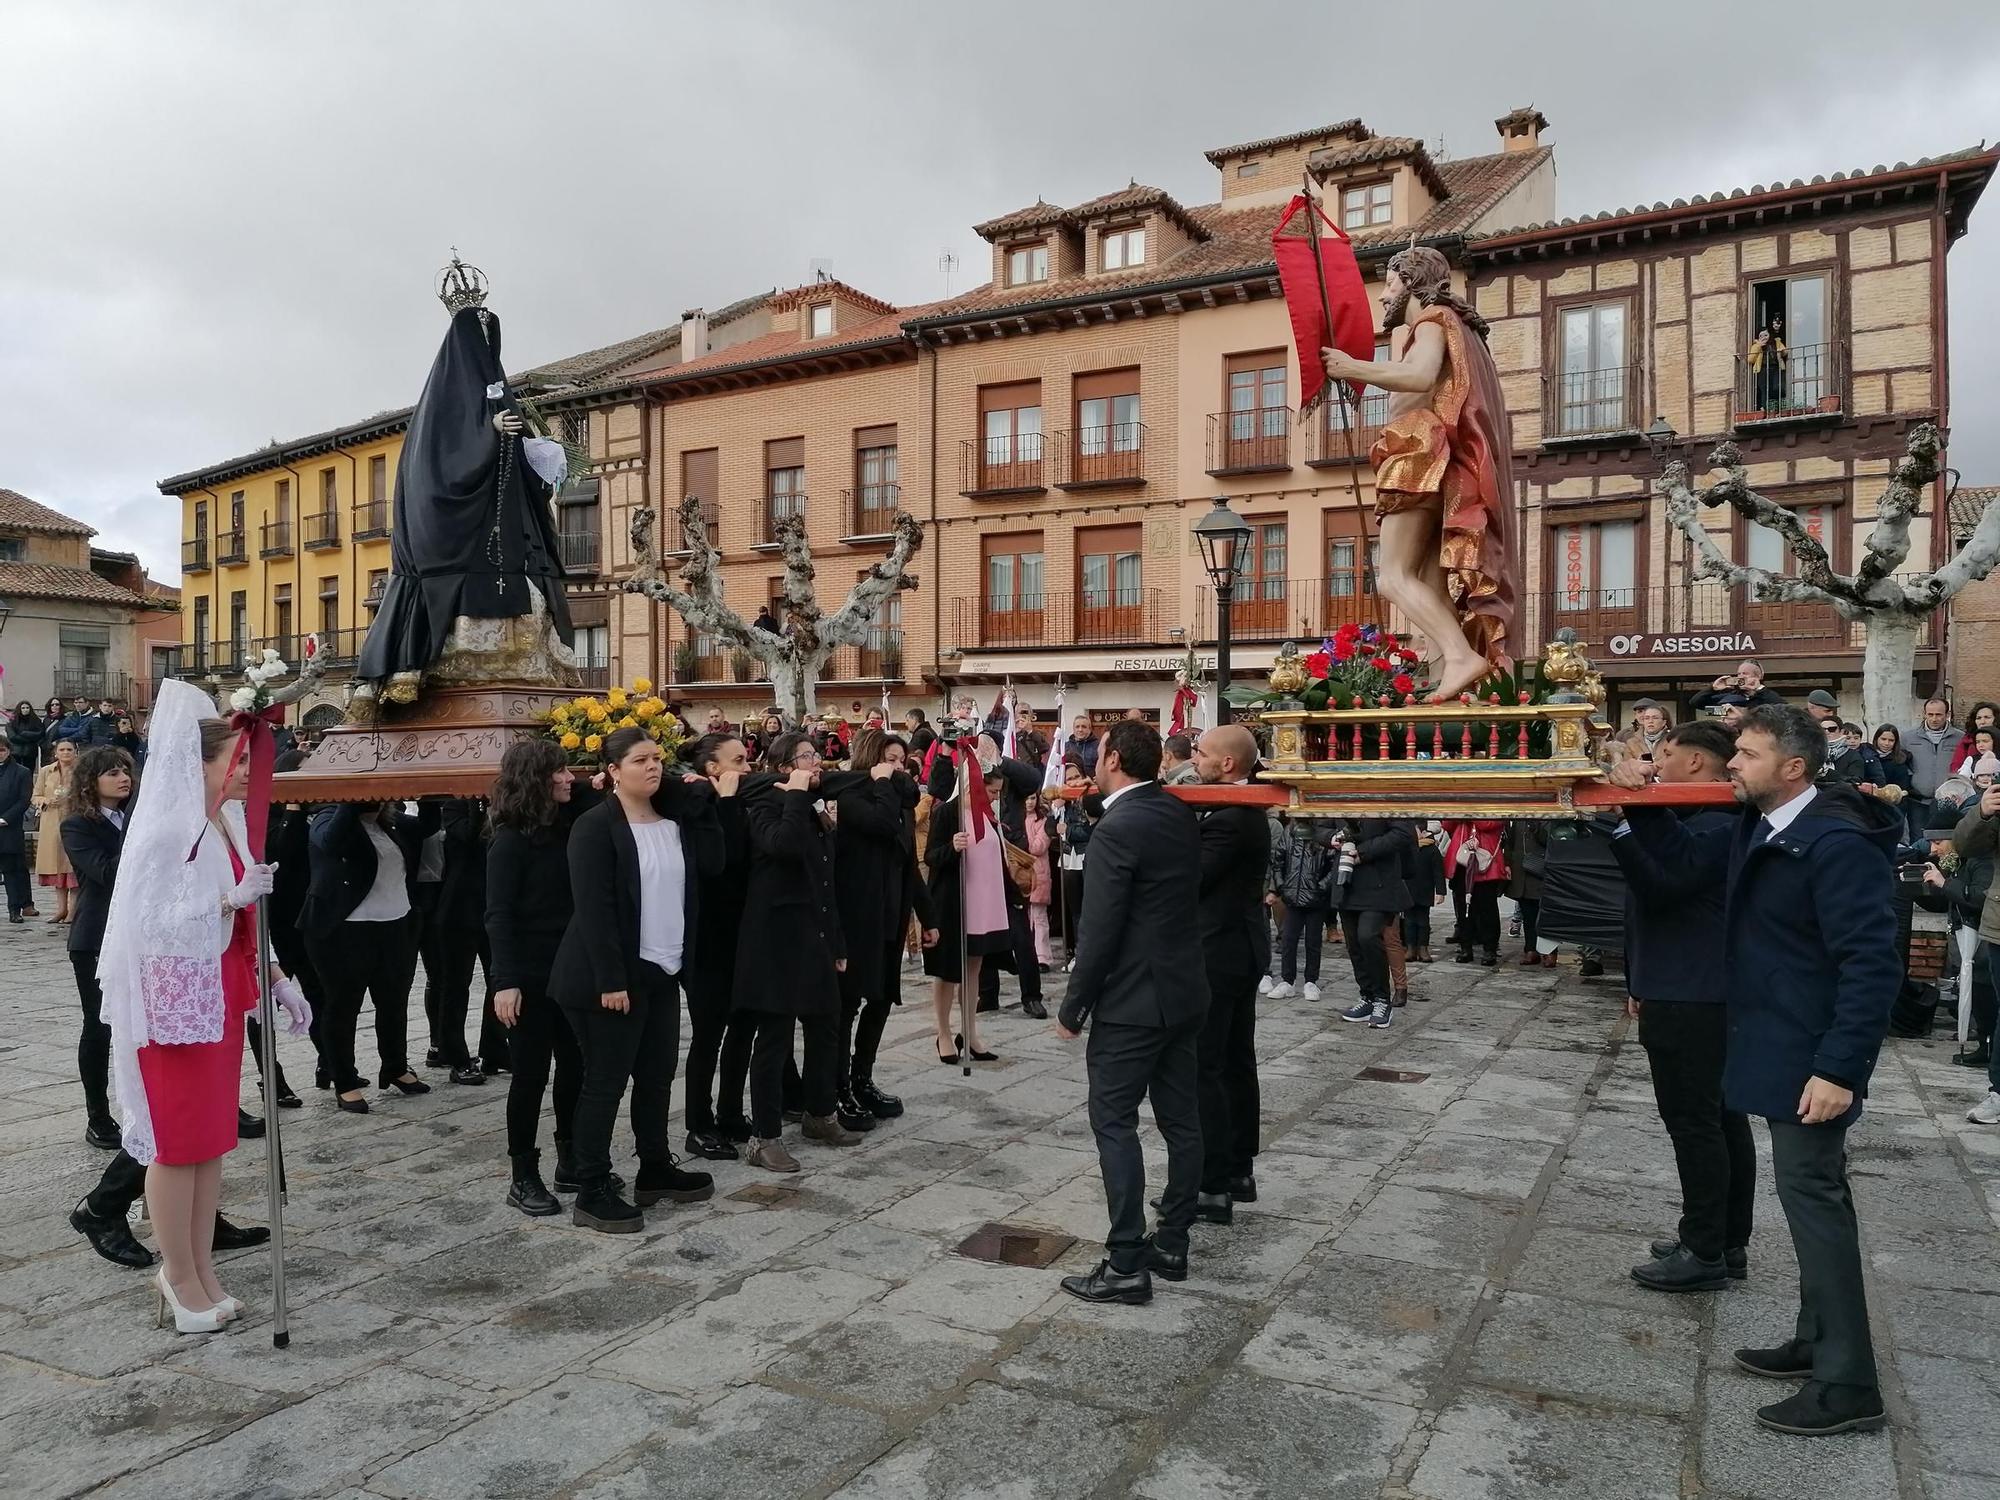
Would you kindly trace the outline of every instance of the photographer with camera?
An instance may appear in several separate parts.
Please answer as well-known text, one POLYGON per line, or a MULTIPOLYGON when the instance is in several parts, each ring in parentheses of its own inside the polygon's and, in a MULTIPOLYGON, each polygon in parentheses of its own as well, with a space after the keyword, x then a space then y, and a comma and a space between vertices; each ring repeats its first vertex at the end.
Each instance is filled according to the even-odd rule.
MULTIPOLYGON (((1962 861, 1993 858, 2000 850, 2000 784, 1996 784, 1995 773, 2000 771, 2000 762, 1988 755, 1973 763, 1974 785, 1981 787, 1977 800, 1968 805, 1952 834, 1952 846, 1962 861)), ((1979 953, 1990 981, 2000 981, 2000 959, 1995 944, 2000 941, 2000 892, 1991 883, 1989 866, 1989 882, 1978 921, 1979 953)), ((2000 1049, 1989 1048, 1989 1088, 1985 1098, 1968 1110, 1968 1121, 1985 1125, 2000 1125, 2000 1059, 2000 1049)))
POLYGON ((1690 707, 1698 712, 1733 706, 1747 708, 1784 703, 1783 698, 1764 685, 1764 668, 1754 660, 1742 661, 1734 673, 1722 675, 1715 679, 1710 689, 1694 694, 1690 700, 1690 707))

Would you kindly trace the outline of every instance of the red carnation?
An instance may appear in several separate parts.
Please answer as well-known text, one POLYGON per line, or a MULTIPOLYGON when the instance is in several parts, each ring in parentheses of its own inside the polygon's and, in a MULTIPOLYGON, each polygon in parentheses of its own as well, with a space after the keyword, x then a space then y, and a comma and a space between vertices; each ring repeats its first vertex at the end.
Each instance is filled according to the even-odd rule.
POLYGON ((1408 673, 1399 673, 1392 680, 1391 686, 1396 693, 1406 695, 1414 691, 1415 682, 1408 673))
POLYGON ((1379 656, 1370 660, 1370 666, 1376 670, 1385 672, 1393 670, 1393 663, 1389 658, 1379 656))
POLYGON ((1331 665, 1331 659, 1326 652, 1314 652, 1305 658, 1306 669, 1313 679, 1323 680, 1328 676, 1331 665))
POLYGON ((1347 622, 1339 626, 1335 634, 1335 639, 1353 642, 1361 636, 1361 626, 1352 622, 1347 622))
POLYGON ((1419 654, 1413 649, 1405 647, 1397 650, 1394 654, 1398 659, 1408 663, 1414 663, 1420 660, 1419 654))
POLYGON ((1337 636, 1333 643, 1333 655, 1335 659, 1344 662, 1352 659, 1356 649, 1354 639, 1341 636, 1337 636))

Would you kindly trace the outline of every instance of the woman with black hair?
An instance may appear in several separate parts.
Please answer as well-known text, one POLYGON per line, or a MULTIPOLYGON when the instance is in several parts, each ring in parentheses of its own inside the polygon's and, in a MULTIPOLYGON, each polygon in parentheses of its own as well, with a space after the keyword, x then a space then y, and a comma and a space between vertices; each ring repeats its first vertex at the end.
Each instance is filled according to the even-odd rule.
POLYGON ((418 931, 412 893, 421 844, 440 826, 437 805, 419 802, 417 815, 403 813, 395 802, 324 807, 312 817, 310 832, 310 886, 298 920, 329 1003, 320 1029, 324 1063, 341 1112, 367 1114, 366 1081, 355 1065, 355 1037, 364 997, 373 1003, 380 1088, 417 1096, 430 1088, 408 1065, 407 1006, 416 964, 418 931))
POLYGON ((685 1094, 686 1149, 691 1156, 715 1160, 738 1160, 738 1146, 751 1140, 752 1127, 743 1110, 754 1022, 748 1015, 732 1014, 737 953, 749 876, 750 844, 741 786, 750 769, 746 742, 731 731, 706 733, 685 752, 689 766, 714 786, 723 848, 723 868, 705 886, 697 918, 697 941, 686 974, 691 1034, 686 1063, 685 1094))
POLYGON ((86 1142, 100 1149, 118 1150, 121 1135, 109 1101, 110 1029, 101 1019, 102 997, 97 971, 106 915, 118 871, 127 808, 135 786, 133 759, 122 750, 98 746, 79 758, 69 804, 71 811, 61 824, 60 836, 78 881, 75 911, 67 943, 84 1019, 78 1045, 78 1066, 87 1106, 86 1142))
POLYGON ((756 1017, 749 1078, 753 1132, 749 1163, 775 1172, 798 1172, 800 1163, 782 1145, 784 1076, 795 1024, 805 1033, 802 1097, 805 1137, 836 1146, 857 1145, 861 1136, 838 1120, 837 1079, 840 1043, 840 974, 848 962, 833 880, 834 840, 816 807, 821 795, 821 756, 805 733, 786 733, 773 744, 764 765, 782 779, 755 787, 746 804, 751 860, 734 986, 733 1009, 756 1017))
POLYGON ((1965 769, 1978 757, 1974 745, 1976 732, 1983 729, 1990 730, 2000 729, 2000 706, 1990 701, 1982 700, 1974 704, 1965 721, 1962 738, 1953 756, 1950 768, 1952 774, 1969 774, 1965 769))
POLYGON ((7 722, 6 735, 13 758, 32 772, 38 766, 44 739, 49 727, 35 711, 31 700, 22 700, 16 704, 7 722))
POLYGON ((660 747, 640 728, 624 728, 606 736, 601 750, 609 797, 576 820, 567 847, 574 911, 555 956, 549 987, 577 1035, 584 1072, 571 1127, 578 1190, 573 1223, 608 1233, 636 1233, 643 1225, 643 1208, 661 1201, 694 1202, 713 1196, 711 1176, 682 1170, 668 1143, 669 1096, 678 1054, 681 978, 698 937, 699 893, 722 868, 722 845, 713 789, 698 777, 666 777, 660 747), (632 1088, 631 1118, 639 1162, 632 1203, 613 1184, 610 1153, 612 1130, 629 1078, 632 1088))
POLYGON ((1008 953, 1012 940, 1004 887, 1006 883, 999 828, 991 812, 1005 785, 1005 774, 997 767, 983 774, 975 760, 972 767, 988 804, 988 815, 976 838, 965 826, 954 757, 942 748, 932 763, 928 788, 934 800, 929 819, 925 860, 929 875, 929 893, 939 938, 925 954, 924 971, 932 980, 938 1061, 958 1065, 961 1050, 977 1061, 995 1061, 997 1055, 980 1048, 975 1009, 962 1036, 952 1032, 953 1014, 962 985, 970 985, 976 994, 982 963, 1008 953))
POLYGON ((937 937, 928 892, 916 877, 914 821, 919 789, 904 767, 905 745, 878 728, 861 729, 853 743, 851 772, 862 773, 836 800, 835 848, 840 913, 848 962, 840 977, 842 1029, 837 1108, 844 1121, 894 1118, 903 1114, 902 1102, 873 1086, 873 1067, 887 1018, 899 998, 902 947, 913 904, 928 947, 937 937))
POLYGON ((562 1210, 539 1173, 538 1124, 553 1065, 557 1192, 578 1191, 571 1132, 582 1076, 582 1056, 568 1020, 549 992, 550 973, 574 910, 567 851, 572 825, 593 799, 582 796, 561 750, 547 739, 518 740, 505 751, 486 809, 492 834, 485 854, 485 928, 490 950, 495 1015, 506 1031, 511 1070, 506 1110, 507 1144, 512 1173, 506 1201, 530 1216, 553 1216, 562 1210))

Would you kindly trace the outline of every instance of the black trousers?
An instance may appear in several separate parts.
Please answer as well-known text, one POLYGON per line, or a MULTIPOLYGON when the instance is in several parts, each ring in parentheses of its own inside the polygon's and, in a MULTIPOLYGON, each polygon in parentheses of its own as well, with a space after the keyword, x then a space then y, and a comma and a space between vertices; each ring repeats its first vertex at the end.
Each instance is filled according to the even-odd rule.
MULTIPOLYGON (((1024 902, 1016 902, 1010 894, 1007 906, 1010 948, 1023 1003, 1042 999, 1042 990, 1039 964, 1024 902)), ((998 1004, 1000 965, 990 960, 982 963, 978 987, 983 1009, 988 1001, 998 1004)))
POLYGON ((1459 944, 1462 951, 1469 951, 1476 946, 1488 955, 1497 955, 1500 938, 1500 923, 1498 907, 1500 881, 1487 881, 1472 884, 1466 897, 1466 918, 1459 944))
POLYGON ((1412 948, 1427 947, 1431 940, 1431 908, 1427 905, 1413 905, 1403 913, 1403 933, 1406 946, 1412 948))
POLYGON ((1316 983, 1319 977, 1322 943, 1329 914, 1325 909, 1294 907, 1287 903, 1280 938, 1280 977, 1287 984, 1293 983, 1297 977, 1298 948, 1300 937, 1304 938, 1305 960, 1304 978, 1306 982, 1316 983))
POLYGON ((569 1131, 578 1179, 588 1189, 610 1175, 611 1135, 628 1079, 631 1084, 631 1122, 640 1164, 666 1164, 670 1156, 668 1119, 671 1087, 678 1056, 680 1007, 679 979, 647 961, 638 960, 628 980, 629 1010, 622 1012, 605 1009, 596 995, 562 1007, 576 1037, 582 1057, 582 1080, 569 1131))
POLYGON ((304 936, 294 927, 281 936, 281 925, 273 922, 271 934, 273 957, 281 969, 298 983, 313 1012, 308 1034, 317 1058, 316 1072, 321 1079, 330 1079, 323 1038, 330 1008, 315 964, 311 959, 304 936))
POLYGON ((17 915, 32 907, 32 888, 24 854, 17 851, 10 853, 0 853, 0 882, 4 882, 9 916, 17 915))
POLYGON ((82 1024, 78 1045, 78 1068, 90 1121, 97 1121, 110 1117, 108 1078, 110 1046, 110 1028, 100 1020, 102 996, 96 972, 98 953, 73 951, 69 954, 82 1007, 82 1024))
POLYGON ((685 976, 690 1030, 685 1076, 685 1125, 690 1134, 714 1129, 719 1115, 732 1119, 741 1115, 744 1080, 748 1065, 750 1030, 745 1021, 734 1018, 731 1009, 733 975, 726 973, 690 973, 685 976), (722 1063, 723 1087, 720 1102, 714 1097, 718 1062, 722 1063), (735 1094, 732 1108, 728 1091, 734 1063, 735 1094))
POLYGON ((749 1069, 750 1116, 754 1133, 759 1139, 776 1140, 781 1136, 787 1100, 786 1073, 792 1061, 792 1037, 795 1024, 804 1035, 804 1065, 799 1074, 798 1105, 810 1116, 826 1117, 835 1111, 841 1024, 837 1015, 826 1014, 798 1017, 753 1011, 745 1014, 755 1021, 749 1069))
POLYGON ((412 913, 391 922, 345 922, 328 935, 308 937, 308 948, 325 994, 327 1017, 321 1031, 322 1061, 336 1091, 356 1091, 366 1086, 355 1059, 357 1027, 364 998, 373 1004, 382 1085, 409 1071, 407 1052, 408 1002, 417 956, 418 918, 412 913))
POLYGON ((1205 1193, 1226 1193, 1230 1180, 1250 1175, 1260 1142, 1260 1097, 1255 1050, 1256 989, 1260 976, 1257 972, 1225 973, 1212 968, 1207 971, 1211 1005, 1198 1042, 1198 1110, 1203 1149, 1200 1190, 1205 1193))
POLYGON ((1540 898, 1524 898, 1518 902, 1522 924, 1523 953, 1532 953, 1536 951, 1539 921, 1540 898))
POLYGON ((536 1151, 542 1100, 553 1068, 554 1082, 555 1138, 560 1144, 570 1141, 583 1072, 582 1055, 568 1017, 541 985, 522 984, 519 1016, 508 1037, 511 1072, 506 1111, 509 1156, 519 1156, 536 1151))
POLYGON ((91 1215, 121 1220, 128 1217, 131 1207, 144 1194, 146 1169, 121 1147, 108 1164, 97 1185, 85 1198, 85 1208, 91 1215))
POLYGON ((1368 1000, 1386 999, 1390 998, 1390 973, 1383 932, 1396 915, 1390 912, 1349 910, 1341 912, 1341 928, 1360 996, 1368 1000))
POLYGON ((1723 1106, 1722 1081, 1727 1039, 1727 1016, 1722 1003, 1641 1000, 1638 1037, 1646 1051, 1660 1117, 1673 1145, 1684 1203, 1678 1237, 1691 1253, 1708 1260, 1720 1259, 1725 1251, 1749 1244, 1757 1176, 1754 1140, 1746 1116, 1723 1106))
POLYGON ((1150 1094, 1154 1115, 1168 1147, 1168 1168, 1156 1239, 1163 1251, 1185 1252, 1203 1169, 1203 1140, 1198 1095, 1200 1020, 1171 1028, 1092 1021, 1087 1048, 1089 1118, 1096 1141, 1110 1222, 1106 1253, 1114 1269, 1128 1273, 1143 1265, 1146 1239, 1145 1168, 1137 1132, 1138 1106, 1150 1094))
POLYGON ((1791 1233, 1799 1270, 1801 1303, 1795 1338, 1812 1348, 1814 1380, 1873 1388, 1879 1384, 1868 1321, 1856 1216, 1846 1172, 1845 1125, 1807 1125, 1776 1119, 1769 1121, 1776 1187, 1791 1233))
POLYGON ((1066 953, 1073 958, 1077 950, 1079 934, 1084 871, 1080 869, 1060 869, 1061 885, 1061 899, 1066 953))
POLYGON ((838 1089, 843 1093, 871 1084, 873 1070, 883 1032, 899 991, 903 946, 900 933, 888 945, 880 961, 879 971, 884 977, 880 996, 866 996, 847 982, 850 971, 842 973, 842 1042, 837 1080, 838 1089))
MULTIPOLYGON (((488 943, 483 929, 448 927, 427 919, 420 947, 426 975, 424 1001, 429 1030, 429 1043, 447 1066, 464 1066, 471 1061, 465 1035, 475 963, 483 976, 490 971, 488 943)), ((488 1051, 496 1039, 487 1034, 489 1025, 498 1026, 491 1016, 491 987, 489 981, 483 1010, 480 1055, 494 1060, 507 1055, 506 1050, 488 1051)))

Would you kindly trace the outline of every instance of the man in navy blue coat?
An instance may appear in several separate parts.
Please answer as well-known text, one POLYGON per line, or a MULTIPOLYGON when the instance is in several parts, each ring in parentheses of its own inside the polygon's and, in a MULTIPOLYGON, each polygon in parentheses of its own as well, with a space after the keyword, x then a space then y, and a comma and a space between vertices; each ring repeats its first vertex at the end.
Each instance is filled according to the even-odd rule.
MULTIPOLYGON (((1737 1350, 1736 1363, 1751 1374, 1806 1381, 1795 1395, 1757 1411, 1759 1423, 1781 1432, 1813 1436, 1879 1428, 1886 1422, 1870 1338, 1855 1213, 1845 1170, 1845 1135, 1859 1113, 1902 976, 1892 904, 1892 854, 1902 827, 1894 807, 1843 788, 1814 784, 1825 755, 1825 733, 1802 709, 1766 705, 1744 715, 1729 773, 1742 811, 1730 826, 1695 833, 1665 809, 1632 809, 1629 832, 1664 869, 1680 867, 1721 887, 1726 905, 1720 946, 1727 979, 1728 1038, 1723 1094, 1728 1107, 1768 1120, 1778 1194, 1792 1234, 1800 1274, 1801 1304, 1794 1338, 1774 1348, 1737 1350)), ((1617 784, 1634 785, 1647 773, 1643 763, 1625 763, 1610 773, 1617 784)))

